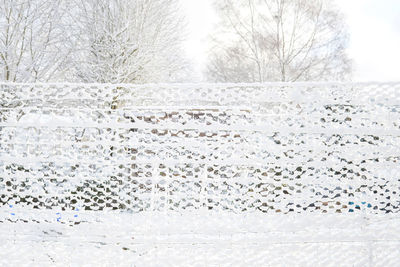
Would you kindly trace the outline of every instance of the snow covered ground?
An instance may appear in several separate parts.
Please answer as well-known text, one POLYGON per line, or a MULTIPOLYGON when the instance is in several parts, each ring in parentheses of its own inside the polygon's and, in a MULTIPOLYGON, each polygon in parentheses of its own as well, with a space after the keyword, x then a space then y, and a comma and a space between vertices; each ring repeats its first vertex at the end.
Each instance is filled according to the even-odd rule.
POLYGON ((3 209, 3 220, 0 224, 0 266, 7 266, 236 266, 398 266, 400 257, 400 219, 396 216, 341 214, 343 215, 315 215, 311 214, 295 215, 270 215, 259 213, 216 213, 208 211, 189 213, 144 213, 140 214, 89 212, 75 212, 56 214, 47 210, 36 214, 34 210, 20 215, 10 215, 8 209, 3 209), (23 222, 23 216, 30 217, 30 222, 23 222))
POLYGON ((400 258, 399 176, 400 112, 400 84, 330 84, 194 85, 166 85, 120 86, 127 92, 119 100, 121 107, 110 109, 118 85, 44 85, 5 84, 0 101, 3 108, 0 129, 0 266, 399 266, 400 258), (105 211, 115 208, 121 212, 105 211))

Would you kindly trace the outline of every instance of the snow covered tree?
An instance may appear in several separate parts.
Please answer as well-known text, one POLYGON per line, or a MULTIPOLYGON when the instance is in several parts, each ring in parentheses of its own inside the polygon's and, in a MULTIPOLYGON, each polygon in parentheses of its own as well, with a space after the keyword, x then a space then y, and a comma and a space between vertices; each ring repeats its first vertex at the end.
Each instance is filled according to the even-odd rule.
POLYGON ((0 0, 0 80, 4 81, 19 82, 53 81, 64 79, 64 72, 68 67, 68 63, 73 47, 67 28, 68 24, 67 14, 63 9, 64 5, 62 0, 0 0))
POLYGON ((185 63, 183 59, 181 46, 183 29, 182 18, 179 13, 178 0, 84 0, 77 2, 80 11, 76 15, 77 25, 80 29, 81 37, 79 44, 80 60, 76 65, 75 73, 77 81, 90 82, 115 83, 142 83, 166 81, 174 80, 180 72, 185 69, 185 63))
POLYGON ((213 37, 215 46, 210 54, 209 62, 206 75, 210 81, 221 82, 303 81, 308 80, 345 80, 351 78, 351 62, 346 54, 347 36, 346 29, 342 15, 335 7, 330 0, 222 0, 215 3, 221 18, 221 28, 213 37))

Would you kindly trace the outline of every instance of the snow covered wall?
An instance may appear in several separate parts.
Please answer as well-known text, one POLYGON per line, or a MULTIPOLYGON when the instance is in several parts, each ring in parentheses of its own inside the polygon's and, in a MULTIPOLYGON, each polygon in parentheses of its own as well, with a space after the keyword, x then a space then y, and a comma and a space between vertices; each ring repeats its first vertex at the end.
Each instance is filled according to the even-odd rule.
POLYGON ((0 265, 38 262, 42 264, 79 265, 84 262, 77 250, 98 255, 87 260, 92 264, 139 266, 180 265, 218 266, 243 265, 337 265, 362 266, 369 265, 396 266, 400 257, 400 193, 400 83, 358 83, 184 84, 117 85, 101 84, 0 84, 0 238, 6 240, 0 254, 0 265), (40 253, 29 253, 32 248, 40 253), (54 246, 59 252, 51 252, 54 246))

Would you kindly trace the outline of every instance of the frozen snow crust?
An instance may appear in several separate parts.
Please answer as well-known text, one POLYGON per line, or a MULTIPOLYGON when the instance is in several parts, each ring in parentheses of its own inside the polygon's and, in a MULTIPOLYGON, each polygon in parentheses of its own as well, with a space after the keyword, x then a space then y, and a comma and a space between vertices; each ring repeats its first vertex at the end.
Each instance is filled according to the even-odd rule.
POLYGON ((400 257, 399 221, 400 197, 400 83, 351 83, 189 84, 113 85, 107 84, 18 84, 0 83, 0 240, 0 265, 79 265, 176 266, 289 265, 396 266, 400 257))

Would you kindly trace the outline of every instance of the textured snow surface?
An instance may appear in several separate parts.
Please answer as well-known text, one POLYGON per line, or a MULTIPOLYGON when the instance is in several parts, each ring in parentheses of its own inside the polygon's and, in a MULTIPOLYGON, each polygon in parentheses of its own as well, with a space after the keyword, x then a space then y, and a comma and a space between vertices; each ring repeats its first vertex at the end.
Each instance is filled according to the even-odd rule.
POLYGON ((0 266, 300 266, 399 266, 400 254, 400 83, 341 83, 203 84, 141 85, 79 84, 0 84, 0 266))
MULTIPOLYGON (((22 218, 4 215, 11 220, 0 222, 0 265, 11 266, 163 266, 323 266, 397 266, 400 255, 400 218, 393 216, 335 215, 269 215, 258 213, 244 213, 238 214, 204 211, 183 214, 173 213, 145 213, 139 214, 117 213, 104 213, 100 215, 84 212, 75 212, 81 220, 68 218, 56 221, 58 215, 49 211, 38 213, 33 210, 31 216, 41 220, 47 216, 47 222, 36 223, 34 222, 24 223, 22 218), (97 219, 90 223, 85 221, 85 216, 97 219)), ((67 216, 61 212, 62 217, 67 216)))

